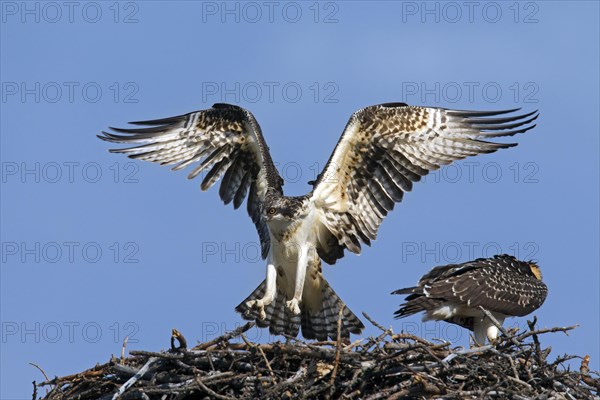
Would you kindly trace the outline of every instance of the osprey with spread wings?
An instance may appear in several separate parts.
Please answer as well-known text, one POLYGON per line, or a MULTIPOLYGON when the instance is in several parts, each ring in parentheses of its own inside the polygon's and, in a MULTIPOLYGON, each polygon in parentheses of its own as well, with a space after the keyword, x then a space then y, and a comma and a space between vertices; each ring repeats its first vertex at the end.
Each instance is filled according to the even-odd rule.
POLYGON ((269 327, 271 333, 297 336, 301 326, 304 338, 323 340, 337 338, 339 313, 341 312, 341 337, 361 333, 364 326, 335 293, 322 275, 321 260, 333 265, 347 250, 359 254, 362 244, 371 244, 383 219, 422 176, 456 160, 517 145, 512 143, 494 143, 483 139, 516 135, 532 129, 537 112, 514 116, 515 110, 493 111, 463 111, 390 103, 363 108, 352 115, 330 159, 307 195, 298 197, 284 196, 283 181, 275 167, 257 121, 249 111, 235 105, 215 104, 212 108, 169 118, 131 123, 140 126, 132 129, 111 128, 115 133, 103 132, 100 139, 134 146, 110 151, 127 154, 130 158, 175 165, 172 170, 179 170, 191 165, 190 180, 206 170, 200 189, 207 190, 222 178, 218 194, 224 202, 238 208, 247 197, 247 210, 260 236, 263 259, 267 259, 266 278, 236 309, 245 319, 255 320, 258 326, 269 327))

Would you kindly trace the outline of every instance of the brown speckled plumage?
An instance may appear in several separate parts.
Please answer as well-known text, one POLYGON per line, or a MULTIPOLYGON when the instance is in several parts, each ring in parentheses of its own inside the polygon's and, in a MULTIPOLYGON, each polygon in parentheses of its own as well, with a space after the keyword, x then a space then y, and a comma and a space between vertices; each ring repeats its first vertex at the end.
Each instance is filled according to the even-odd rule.
POLYGON ((352 115, 335 150, 319 178, 314 184, 314 198, 319 200, 324 213, 323 224, 339 243, 339 247, 324 244, 319 248, 321 257, 330 264, 343 255, 344 247, 355 253, 361 252, 361 242, 369 245, 377 236, 377 232, 383 219, 403 197, 404 193, 412 190, 413 183, 439 167, 467 157, 515 146, 515 143, 493 143, 481 139, 515 135, 533 128, 532 122, 537 118, 537 112, 507 117, 494 117, 517 110, 491 112, 461 111, 413 106, 400 103, 393 103, 363 108, 352 115))
MULTIPOLYGON (((547 287, 542 281, 538 266, 531 262, 521 261, 512 256, 504 254, 488 258, 482 258, 461 264, 453 264, 435 267, 420 279, 417 286, 398 290, 392 294, 407 294, 405 302, 395 314, 399 318, 421 312, 431 314, 438 308, 447 304, 478 310, 480 306, 489 311, 507 316, 524 316, 539 308, 545 300, 548 292, 547 287)), ((458 315, 444 320, 472 329, 473 321, 467 316, 458 315)))

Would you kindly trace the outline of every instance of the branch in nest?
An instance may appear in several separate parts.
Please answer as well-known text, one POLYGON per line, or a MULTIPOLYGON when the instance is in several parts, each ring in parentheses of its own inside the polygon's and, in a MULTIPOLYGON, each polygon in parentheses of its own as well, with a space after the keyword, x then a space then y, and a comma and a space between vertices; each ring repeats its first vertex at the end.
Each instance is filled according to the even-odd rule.
POLYGON ((193 350, 205 350, 211 347, 220 343, 228 341, 235 337, 237 337, 244 333, 256 325, 254 322, 249 322, 244 325, 234 330, 223 335, 208 342, 202 343, 194 347, 193 350))

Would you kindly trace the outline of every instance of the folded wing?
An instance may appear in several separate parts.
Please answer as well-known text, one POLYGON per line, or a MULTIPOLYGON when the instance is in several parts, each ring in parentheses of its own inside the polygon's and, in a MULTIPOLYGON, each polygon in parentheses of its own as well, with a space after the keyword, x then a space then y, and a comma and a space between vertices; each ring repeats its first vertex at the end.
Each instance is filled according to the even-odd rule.
POLYGON ((435 268, 421 278, 417 287, 396 290, 393 294, 408 294, 406 301, 396 313, 397 318, 423 311, 430 311, 445 303, 459 304, 477 310, 482 307, 487 310, 513 316, 524 316, 539 308, 545 300, 548 292, 547 286, 539 279, 525 272, 529 270, 529 263, 519 260, 512 256, 503 254, 489 258, 482 258, 462 264, 452 264, 435 268))

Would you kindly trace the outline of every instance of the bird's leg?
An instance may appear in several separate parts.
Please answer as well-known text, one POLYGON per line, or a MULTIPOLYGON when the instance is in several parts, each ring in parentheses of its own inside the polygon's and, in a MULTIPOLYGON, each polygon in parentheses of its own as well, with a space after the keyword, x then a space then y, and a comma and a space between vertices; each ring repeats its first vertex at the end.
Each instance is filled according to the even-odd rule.
MULTIPOLYGON (((498 338, 500 330, 499 329, 494 322, 486 318, 488 320, 489 324, 487 324, 486 335, 491 344, 492 343, 495 342, 498 338)), ((499 325, 502 326, 503 322, 504 322, 504 318, 496 316, 495 317, 499 325)))
POLYGON ((476 317, 474 320, 473 331, 473 338, 475 343, 475 347, 484 346, 486 339, 487 329, 488 327, 485 320, 485 317, 479 318, 476 317))
MULTIPOLYGON (((474 322, 474 338, 478 345, 482 347, 485 343, 486 339, 492 344, 495 342, 499 335, 499 329, 494 322, 489 319, 486 315, 480 319, 476 318, 474 322)), ((492 314, 497 321, 500 326, 503 324, 505 318, 502 316, 494 315, 492 314)))
POLYGON ((276 270, 275 266, 270 257, 267 264, 266 273, 266 288, 264 296, 261 299, 248 301, 246 304, 250 309, 255 309, 258 311, 259 317, 263 321, 266 317, 266 313, 264 307, 269 305, 274 301, 276 293, 276 270))
POLYGON ((286 302, 286 306, 290 312, 296 315, 300 314, 300 309, 299 304, 301 300, 304 287, 305 280, 308 261, 308 249, 301 245, 298 257, 298 261, 296 271, 294 291, 294 295, 292 299, 286 302))

